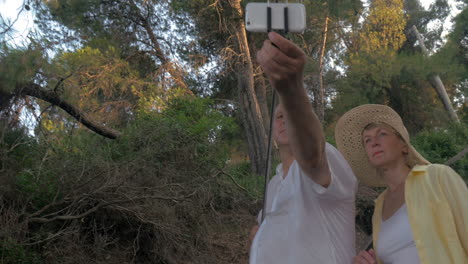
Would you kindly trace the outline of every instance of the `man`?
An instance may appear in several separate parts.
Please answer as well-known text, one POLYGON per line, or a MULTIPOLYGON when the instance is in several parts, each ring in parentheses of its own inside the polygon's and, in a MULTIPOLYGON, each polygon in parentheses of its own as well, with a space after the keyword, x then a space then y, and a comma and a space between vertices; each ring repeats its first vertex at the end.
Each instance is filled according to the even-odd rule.
POLYGON ((281 163, 276 170, 276 174, 269 183, 268 188, 266 215, 258 230, 254 227, 252 236, 255 236, 252 243, 250 257, 250 264, 270 264, 279 263, 286 264, 317 263, 322 264, 351 263, 355 254, 354 201, 357 185, 354 174, 342 155, 331 145, 325 142, 320 122, 314 113, 309 99, 303 86, 303 73, 306 57, 300 48, 278 34, 271 32, 257 55, 257 60, 270 80, 271 85, 277 92, 280 102, 274 114, 273 137, 279 148, 281 163))

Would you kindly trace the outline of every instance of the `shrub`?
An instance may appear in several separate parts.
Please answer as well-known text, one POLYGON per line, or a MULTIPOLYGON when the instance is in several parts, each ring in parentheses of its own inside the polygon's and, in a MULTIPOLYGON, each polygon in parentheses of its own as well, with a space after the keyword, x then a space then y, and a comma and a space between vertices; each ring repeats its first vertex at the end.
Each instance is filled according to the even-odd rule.
POLYGON ((43 262, 39 254, 26 249, 11 239, 6 238, 0 241, 0 262, 4 264, 39 264, 43 263, 43 262))
MULTIPOLYGON (((39 255, 48 257, 47 263, 160 263, 244 263, 248 258, 244 242, 257 205, 249 194, 240 190, 221 170, 226 167, 232 137, 237 129, 232 119, 215 110, 209 100, 192 98, 188 99, 179 98, 172 101, 162 113, 138 113, 135 120, 122 130, 123 136, 116 140, 108 140, 84 130, 41 137, 35 152, 26 148, 22 155, 32 154, 32 163, 27 166, 19 161, 15 171, 16 183, 14 201, 1 198, 19 216, 15 226, 21 226, 21 232, 11 232, 6 236, 19 243, 35 244, 41 251, 39 255), (29 197, 27 204, 24 197, 29 197)), ((34 250, 29 246, 23 246, 23 250, 34 250)), ((11 247, 17 251, 22 248, 11 247)))
MULTIPOLYGON (((412 143, 419 152, 428 160, 433 163, 439 163, 443 164, 451 158, 467 147, 468 130, 468 126, 464 124, 453 124, 445 129, 435 129, 422 131, 412 139, 412 143)), ((463 158, 452 164, 450 166, 466 180, 468 180, 468 155, 465 155, 463 158)))

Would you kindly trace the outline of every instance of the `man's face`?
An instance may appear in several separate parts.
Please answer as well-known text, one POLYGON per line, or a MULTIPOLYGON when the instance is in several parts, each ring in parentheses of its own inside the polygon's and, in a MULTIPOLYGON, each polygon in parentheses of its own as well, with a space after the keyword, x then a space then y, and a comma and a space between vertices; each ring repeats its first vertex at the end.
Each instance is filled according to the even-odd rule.
POLYGON ((289 144, 287 131, 286 130, 286 116, 284 112, 284 111, 282 104, 278 105, 274 113, 273 134, 273 138, 279 146, 283 145, 287 145, 289 144))

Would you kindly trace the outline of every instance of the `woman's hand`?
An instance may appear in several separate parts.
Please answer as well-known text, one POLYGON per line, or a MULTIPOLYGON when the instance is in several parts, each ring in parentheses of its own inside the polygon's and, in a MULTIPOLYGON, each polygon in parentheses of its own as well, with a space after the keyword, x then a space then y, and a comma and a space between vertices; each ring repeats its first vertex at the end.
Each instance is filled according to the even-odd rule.
POLYGON ((254 225, 250 231, 249 238, 250 243, 252 243, 259 228, 258 224, 257 226, 256 224, 255 227, 254 225))
POLYGON ((368 251, 362 251, 355 257, 354 258, 354 264, 376 264, 377 262, 376 256, 374 251, 375 250, 371 249, 368 251))

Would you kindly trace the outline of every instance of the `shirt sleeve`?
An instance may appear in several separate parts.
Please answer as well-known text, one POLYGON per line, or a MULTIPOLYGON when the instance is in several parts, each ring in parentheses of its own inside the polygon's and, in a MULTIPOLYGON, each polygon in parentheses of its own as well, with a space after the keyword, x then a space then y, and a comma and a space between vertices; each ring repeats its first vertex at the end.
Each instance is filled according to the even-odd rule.
POLYGON ((326 143, 325 149, 329 168, 331 177, 331 182, 328 187, 324 187, 316 183, 311 179, 304 174, 306 173, 302 173, 304 177, 308 178, 312 184, 312 188, 315 193, 320 196, 321 199, 338 200, 348 200, 350 199, 354 201, 354 199, 357 189, 357 181, 355 176, 351 168, 345 159, 339 151, 335 147, 328 143, 326 143))
POLYGON ((466 254, 468 254, 468 199, 467 201, 468 193, 468 189, 466 184, 460 176, 451 168, 447 166, 443 165, 437 165, 439 166, 434 166, 439 177, 439 181, 441 184, 442 189, 449 203, 449 205, 453 214, 457 232, 463 247, 466 254))

